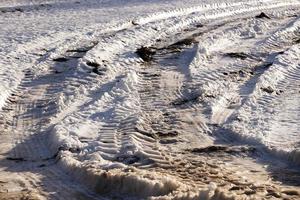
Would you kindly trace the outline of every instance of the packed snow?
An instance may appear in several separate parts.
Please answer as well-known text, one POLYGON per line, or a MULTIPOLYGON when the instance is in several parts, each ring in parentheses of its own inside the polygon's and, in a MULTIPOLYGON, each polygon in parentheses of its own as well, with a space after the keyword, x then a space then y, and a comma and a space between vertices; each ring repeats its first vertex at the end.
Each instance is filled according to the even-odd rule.
POLYGON ((249 1, 177 0, 100 0, 2 0, 0 4, 0 154, 0 199, 177 199, 300 199, 300 56, 300 0, 253 0, 249 1))

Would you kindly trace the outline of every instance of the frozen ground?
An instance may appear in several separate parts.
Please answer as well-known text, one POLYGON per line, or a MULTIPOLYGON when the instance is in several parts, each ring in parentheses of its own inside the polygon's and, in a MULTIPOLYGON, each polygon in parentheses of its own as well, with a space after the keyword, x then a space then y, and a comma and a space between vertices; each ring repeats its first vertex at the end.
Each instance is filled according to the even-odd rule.
POLYGON ((300 0, 289 0, 216 1, 210 0, 154 0, 150 1, 134 0, 1 0, 0 8, 0 199, 203 199, 300 199, 300 31, 300 0))

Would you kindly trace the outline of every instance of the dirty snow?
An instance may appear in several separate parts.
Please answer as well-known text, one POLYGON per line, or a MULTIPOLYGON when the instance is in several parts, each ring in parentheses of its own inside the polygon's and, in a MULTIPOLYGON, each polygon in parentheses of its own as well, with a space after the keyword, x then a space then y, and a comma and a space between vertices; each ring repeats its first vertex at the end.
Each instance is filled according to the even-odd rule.
POLYGON ((191 199, 300 199, 300 129, 299 125, 300 65, 299 61, 300 43, 300 0, 290 0, 214 1, 210 0, 196 1, 132 0, 128 1, 114 0, 91 1, 81 0, 72 1, 58 0, 3 0, 0 4, 0 130, 0 199, 191 199))

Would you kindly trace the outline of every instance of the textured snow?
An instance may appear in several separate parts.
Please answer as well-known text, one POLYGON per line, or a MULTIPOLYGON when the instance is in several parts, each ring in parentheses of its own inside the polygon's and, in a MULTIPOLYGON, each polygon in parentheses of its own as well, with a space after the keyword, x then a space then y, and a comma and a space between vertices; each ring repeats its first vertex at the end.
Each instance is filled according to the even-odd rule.
POLYGON ((300 198, 299 187, 279 179, 274 171, 266 166, 278 162, 279 171, 294 172, 289 180, 299 183, 297 168, 300 164, 299 101, 300 69, 299 22, 300 0, 210 1, 166 1, 162 0, 144 1, 139 0, 117 1, 103 0, 99 1, 27 0, 14 1, 4 0, 0 4, 0 79, 0 124, 2 133, 0 137, 0 181, 9 174, 11 178, 17 171, 22 181, 8 180, 14 184, 13 188, 27 188, 46 198, 73 199, 78 191, 89 199, 115 198, 136 199, 257 199, 273 196, 300 198), (149 62, 135 52, 142 47, 149 47, 149 62), (43 189, 35 189, 34 183, 44 184, 43 189), (268 17, 258 17, 265 12, 268 17), (63 184, 68 190, 60 189, 63 184))

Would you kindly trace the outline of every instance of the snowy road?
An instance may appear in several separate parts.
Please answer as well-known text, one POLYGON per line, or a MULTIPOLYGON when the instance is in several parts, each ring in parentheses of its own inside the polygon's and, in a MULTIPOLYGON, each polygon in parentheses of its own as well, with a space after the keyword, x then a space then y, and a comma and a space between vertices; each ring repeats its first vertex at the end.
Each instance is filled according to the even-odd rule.
POLYGON ((300 199, 300 56, 300 0, 274 0, 228 1, 221 3, 210 1, 155 1, 145 2, 140 0, 124 1, 86 1, 82 0, 72 1, 55 0, 41 1, 15 1, 3 0, 0 7, 0 199, 213 199, 300 199))

